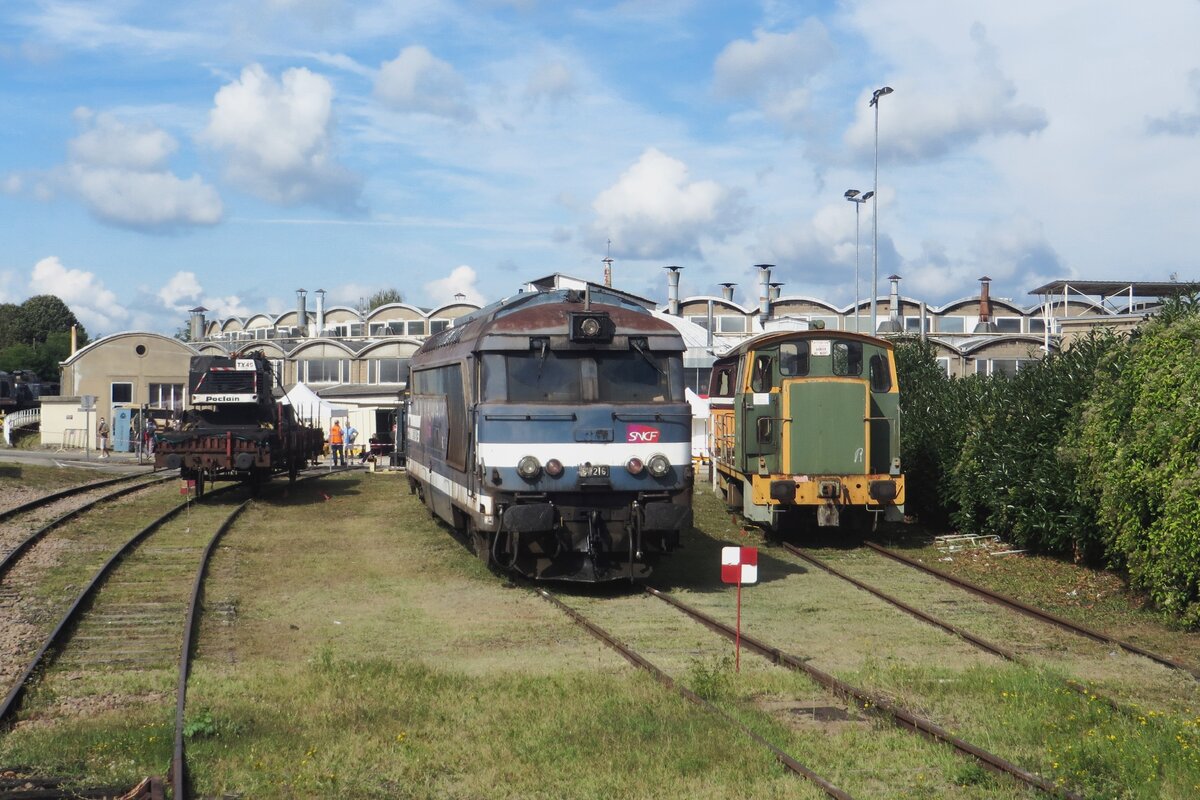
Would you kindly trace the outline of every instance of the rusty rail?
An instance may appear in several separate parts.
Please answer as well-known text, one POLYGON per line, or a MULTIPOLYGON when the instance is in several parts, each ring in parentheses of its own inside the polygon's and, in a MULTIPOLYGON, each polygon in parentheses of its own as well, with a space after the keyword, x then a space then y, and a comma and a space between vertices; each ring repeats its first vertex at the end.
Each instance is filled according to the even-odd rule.
MULTIPOLYGON (((786 653, 742 631, 739 638, 742 644, 778 664, 803 673, 837 696, 863 704, 865 708, 874 708, 888 715, 898 726, 921 734, 933 741, 948 745, 961 754, 973 757, 984 767, 1000 774, 1007 775, 1049 794, 1071 800, 1083 800, 1081 796, 957 736, 938 725, 904 708, 885 697, 850 684, 807 663, 801 658, 786 653)), ((671 605, 707 627, 733 641, 739 634, 733 628, 669 595, 651 587, 646 587, 646 592, 671 605)))
MULTIPOLYGON (((15 711, 31 677, 42 665, 50 660, 48 656, 63 641, 66 632, 77 618, 108 575, 123 558, 127 555, 141 542, 161 526, 187 508, 190 497, 153 521, 118 548, 96 572, 46 639, 28 666, 0 704, 0 727, 7 725, 15 711)), ((225 487, 220 492, 233 487, 225 487)))
MULTIPOLYGON (((184 742, 184 726, 188 678, 190 674, 193 639, 197 629, 197 612, 213 551, 237 518, 253 499, 244 501, 228 516, 211 538, 202 553, 193 584, 187 607, 177 684, 177 698, 175 716, 175 725, 170 778, 173 800, 186 800, 192 796, 191 788, 188 782, 184 742)), ((352 469, 348 467, 332 472, 320 471, 299 479, 296 483, 323 477, 352 469)))
POLYGON ((793 772, 807 779, 823 790, 828 796, 842 800, 852 800, 851 795, 840 789, 767 740, 740 721, 723 711, 713 704, 675 681, 659 668, 574 609, 567 605, 542 587, 537 592, 598 639, 614 650, 631 663, 648 672, 665 686, 676 691, 687 700, 717 715, 739 729, 757 743, 769 749, 780 763, 793 772))
MULTIPOLYGON (((0 579, 4 576, 18 559, 30 548, 52 530, 73 518, 105 502, 133 493, 149 486, 171 480, 171 477, 158 477, 145 482, 124 487, 80 506, 52 520, 28 536, 0 560, 0 579)), ((51 501, 43 497, 30 508, 35 508, 39 505, 51 501)), ((98 488, 95 483, 88 488, 98 488)), ((62 499, 54 496, 53 500, 62 499)), ((98 482, 102 484, 110 482, 98 482)))
POLYGON ((1101 643, 1115 646, 1165 666, 1185 673, 1200 681, 1200 670, 1173 659, 1103 633, 968 581, 871 542, 865 542, 866 546, 887 557, 908 565, 979 596, 984 599, 1101 643))
POLYGON ((101 480, 62 489, 42 496, 27 502, 0 512, 0 524, 16 515, 30 511, 54 501, 108 486, 145 477, 146 473, 136 473, 136 474, 101 480))

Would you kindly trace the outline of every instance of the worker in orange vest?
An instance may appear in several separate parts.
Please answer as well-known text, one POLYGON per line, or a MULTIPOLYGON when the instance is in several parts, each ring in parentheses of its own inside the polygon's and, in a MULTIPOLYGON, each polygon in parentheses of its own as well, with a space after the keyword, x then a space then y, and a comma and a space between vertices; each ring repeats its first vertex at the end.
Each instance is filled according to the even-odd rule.
POLYGON ((332 460, 334 466, 345 466, 344 445, 343 431, 339 423, 335 420, 332 424, 329 435, 329 441, 332 460))

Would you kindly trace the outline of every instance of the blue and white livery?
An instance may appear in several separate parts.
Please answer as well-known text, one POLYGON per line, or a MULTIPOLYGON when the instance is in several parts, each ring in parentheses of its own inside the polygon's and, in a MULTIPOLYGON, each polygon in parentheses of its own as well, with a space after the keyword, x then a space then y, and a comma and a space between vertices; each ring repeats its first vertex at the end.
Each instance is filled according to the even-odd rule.
POLYGON ((649 576, 653 559, 678 545, 680 532, 692 525, 691 410, 685 400, 682 361, 684 343, 676 330, 641 306, 599 288, 588 293, 569 290, 525 293, 486 307, 426 341, 412 359, 406 432, 410 484, 433 512, 468 537, 477 554, 486 561, 537 579, 596 581, 649 576))

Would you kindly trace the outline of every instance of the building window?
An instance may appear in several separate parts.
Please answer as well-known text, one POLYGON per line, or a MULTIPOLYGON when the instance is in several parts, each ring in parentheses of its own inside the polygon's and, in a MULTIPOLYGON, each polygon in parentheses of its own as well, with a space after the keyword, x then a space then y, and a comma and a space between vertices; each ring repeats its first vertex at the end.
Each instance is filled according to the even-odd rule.
POLYGON ((133 384, 130 382, 113 382, 110 386, 110 401, 114 404, 127 404, 132 403, 133 397, 133 384))
MULTIPOLYGON (((920 316, 911 316, 905 318, 905 332, 920 332, 921 328, 921 320, 920 316)), ((927 333, 932 331, 932 318, 926 315, 925 322, 925 330, 927 333)))
POLYGON ((706 315, 704 316, 691 316, 685 317, 686 320, 701 327, 706 330, 708 329, 708 319, 706 315))
POLYGON ((815 327, 812 323, 823 323, 825 330, 834 330, 838 329, 841 317, 833 316, 813 315, 808 317, 810 328, 815 327))
POLYGON ((184 406, 184 385, 168 383, 149 383, 149 404, 152 408, 175 410, 184 406))
POLYGON ((412 336, 421 336, 425 335, 425 320, 407 321, 407 335, 412 336))
POLYGON ((870 331, 870 315, 861 315, 857 317, 857 325, 855 316, 851 315, 845 319, 845 325, 844 330, 852 332, 857 332, 866 333, 870 331))
POLYGON ((1021 318, 1017 317, 999 317, 994 320, 998 332, 1007 333, 1021 333, 1021 318))
POLYGON ((1032 333, 1044 333, 1046 330, 1045 320, 1041 318, 1029 318, 1029 331, 1032 333))
POLYGON ((746 333, 748 321, 745 316, 722 315, 717 318, 717 331, 721 333, 746 333))
POLYGON ((1026 364, 1031 362, 1031 359, 1006 358, 999 358, 988 360, 976 360, 976 374, 985 375, 1004 375, 1012 377, 1026 364))
POLYGON ((429 329, 430 335, 439 333, 450 327, 450 320, 439 319, 441 320, 430 320, 429 325, 429 329))
POLYGON ((966 317, 958 316, 939 317, 937 324, 937 331, 947 333, 965 333, 966 317))
POLYGON ((406 383, 408 379, 409 358, 388 358, 386 359, 371 359, 367 360, 368 376, 367 383, 372 384, 399 384, 406 383))
POLYGON ((937 363, 944 371, 947 377, 952 377, 951 368, 951 360, 947 357, 939 357, 935 359, 937 363))
POLYGON ((345 380, 344 376, 348 375, 348 361, 340 359, 308 359, 299 362, 300 372, 303 376, 303 381, 309 384, 334 383, 340 383, 345 380))

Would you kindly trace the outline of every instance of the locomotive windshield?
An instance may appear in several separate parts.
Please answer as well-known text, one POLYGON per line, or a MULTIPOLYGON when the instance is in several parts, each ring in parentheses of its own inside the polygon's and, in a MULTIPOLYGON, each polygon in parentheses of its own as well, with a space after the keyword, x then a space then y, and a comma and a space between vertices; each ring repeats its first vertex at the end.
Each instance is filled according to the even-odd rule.
POLYGON ((648 351, 555 351, 536 348, 527 352, 483 355, 483 402, 535 402, 564 403, 592 401, 622 403, 683 402, 682 360, 678 354, 660 354, 648 351))

